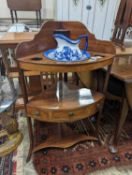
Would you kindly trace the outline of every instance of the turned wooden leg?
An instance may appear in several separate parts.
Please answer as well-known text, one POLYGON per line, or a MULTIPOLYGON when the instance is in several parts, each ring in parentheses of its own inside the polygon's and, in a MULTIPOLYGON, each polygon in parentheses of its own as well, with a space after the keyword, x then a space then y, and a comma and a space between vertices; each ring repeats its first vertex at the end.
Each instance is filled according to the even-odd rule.
POLYGON ((13 10, 10 10, 11 17, 12 23, 13 25, 14 21, 13 10))
POLYGON ((37 28, 39 25, 39 14, 37 10, 36 12, 36 16, 37 24, 37 28))
POLYGON ((41 11, 39 9, 38 13, 39 17, 39 24, 41 27, 41 20, 42 22, 41 15, 41 11))
POLYGON ((33 135, 32 122, 30 117, 27 117, 27 121, 28 129, 29 134, 30 146, 27 158, 26 160, 27 162, 30 161, 31 155, 32 155, 33 147, 33 135))
POLYGON ((110 146, 109 144, 109 149, 111 153, 116 153, 118 151, 117 146, 121 132, 127 116, 128 112, 128 105, 127 100, 128 99, 124 98, 122 105, 121 111, 120 118, 117 124, 114 136, 112 140, 111 141, 110 146))
POLYGON ((14 14, 15 12, 15 16, 16 24, 18 22, 17 13, 15 9, 14 14))
POLYGON ((130 83, 125 83, 126 93, 127 98, 129 105, 132 111, 132 82, 130 83))

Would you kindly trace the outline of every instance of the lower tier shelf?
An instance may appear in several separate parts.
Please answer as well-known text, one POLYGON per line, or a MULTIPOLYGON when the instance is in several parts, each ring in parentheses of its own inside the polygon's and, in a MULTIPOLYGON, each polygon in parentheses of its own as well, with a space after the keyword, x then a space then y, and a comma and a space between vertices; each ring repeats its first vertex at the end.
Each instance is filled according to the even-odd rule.
MULTIPOLYGON (((47 138, 44 142, 39 144, 35 146, 34 147, 32 151, 32 153, 34 153, 42 149, 47 148, 62 148, 64 149, 72 146, 80 142, 86 141, 89 140, 97 141, 98 139, 97 137, 91 136, 84 134, 77 133, 77 132, 72 130, 70 127, 65 124, 58 125, 60 126, 59 128, 56 123, 56 126, 54 125, 53 129, 49 134, 48 132, 47 138)), ((45 126, 48 127, 48 126, 49 125, 45 126)))

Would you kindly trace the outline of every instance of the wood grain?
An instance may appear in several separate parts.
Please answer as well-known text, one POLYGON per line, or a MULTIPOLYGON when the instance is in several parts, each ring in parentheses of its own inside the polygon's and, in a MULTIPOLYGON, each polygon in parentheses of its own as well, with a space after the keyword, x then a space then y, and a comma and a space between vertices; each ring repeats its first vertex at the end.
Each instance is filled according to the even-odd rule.
POLYGON ((41 121, 50 122, 58 122, 56 123, 63 122, 71 122, 83 119, 84 118, 91 116, 98 111, 100 102, 104 99, 104 98, 103 94, 95 92, 91 93, 91 91, 85 88, 77 89, 70 89, 65 83, 61 82, 59 82, 59 87, 58 85, 56 89, 53 89, 46 91, 38 96, 36 96, 30 100, 27 104, 27 115, 33 118, 41 121))
POLYGON ((26 41, 32 40, 37 33, 38 32, 18 32, 20 33, 16 32, 9 32, 5 33, 1 38, 0 41, 0 45, 9 44, 16 44, 26 41))
POLYGON ((116 57, 114 60, 111 73, 113 76, 125 82, 132 82, 132 58, 131 56, 127 58, 121 57, 116 57))
MULTIPOLYGON (((20 45, 18 45, 16 53, 16 58, 18 58, 33 54, 39 53, 43 51, 45 51, 49 49, 56 48, 57 44, 53 37, 53 35, 54 31, 59 30, 65 30, 63 29, 70 31, 70 38, 72 39, 76 39, 81 35, 88 34, 89 38, 89 51, 93 51, 107 53, 115 54, 115 48, 112 42, 96 40, 94 35, 90 33, 87 29, 82 23, 73 21, 70 22, 66 21, 65 22, 59 21, 48 21, 42 25, 40 32, 38 33, 32 41, 27 42, 23 43, 20 45), (24 50, 24 52, 21 51, 24 50)), ((85 40, 82 40, 80 44, 80 47, 81 49, 85 47, 85 40)))

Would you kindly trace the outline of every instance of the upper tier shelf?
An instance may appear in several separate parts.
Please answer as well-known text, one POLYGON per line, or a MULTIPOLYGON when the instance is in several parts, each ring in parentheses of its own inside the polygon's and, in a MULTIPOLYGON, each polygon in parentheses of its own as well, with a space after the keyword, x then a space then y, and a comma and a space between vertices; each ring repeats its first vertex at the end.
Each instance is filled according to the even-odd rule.
POLYGON ((19 65, 22 69, 27 70, 37 71, 52 72, 79 72, 83 71, 99 69, 99 68, 110 65, 112 63, 113 59, 113 55, 111 54, 107 54, 94 52, 90 52, 91 56, 91 58, 87 60, 83 61, 73 62, 64 62, 54 61, 49 59, 44 56, 42 52, 37 54, 22 57, 18 59, 19 65))

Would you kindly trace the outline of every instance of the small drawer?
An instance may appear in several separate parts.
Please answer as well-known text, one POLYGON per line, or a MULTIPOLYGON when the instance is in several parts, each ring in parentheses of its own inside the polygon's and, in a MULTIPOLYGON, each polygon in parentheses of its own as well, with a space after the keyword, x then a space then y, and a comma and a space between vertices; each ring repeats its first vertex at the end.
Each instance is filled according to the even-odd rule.
POLYGON ((47 122, 72 122, 86 118, 94 114, 97 110, 97 104, 93 104, 95 105, 89 105, 89 106, 77 109, 66 110, 56 111, 55 110, 51 111, 48 112, 39 110, 31 107, 27 107, 27 112, 28 116, 33 118, 36 119, 47 122))
POLYGON ((34 108, 27 108, 27 112, 28 116, 29 116, 36 119, 46 121, 48 120, 48 114, 47 113, 34 108))
POLYGON ((87 106, 86 108, 82 108, 73 110, 63 111, 54 112, 53 115, 53 119, 56 120, 60 121, 61 122, 71 122, 79 120, 85 118, 89 115, 89 110, 87 110, 87 106))

